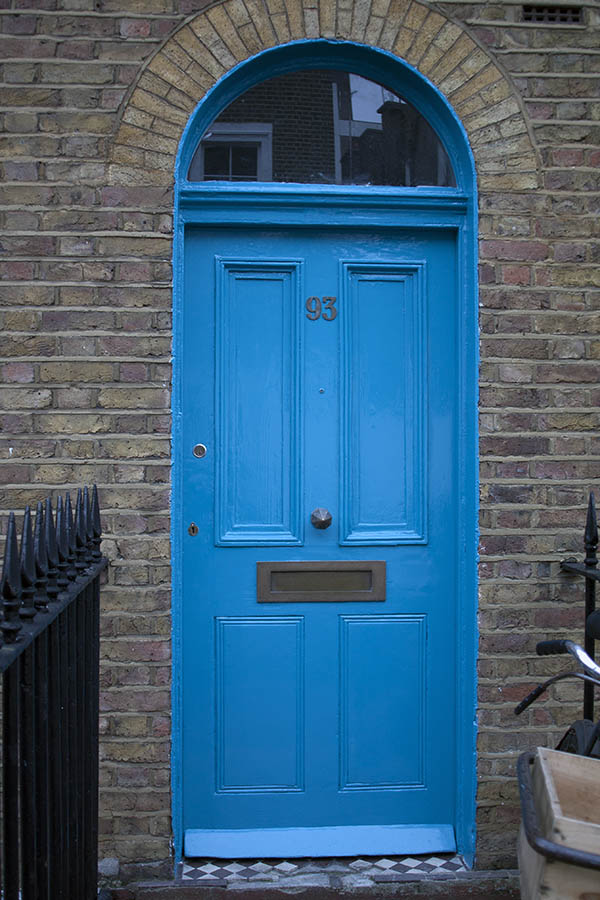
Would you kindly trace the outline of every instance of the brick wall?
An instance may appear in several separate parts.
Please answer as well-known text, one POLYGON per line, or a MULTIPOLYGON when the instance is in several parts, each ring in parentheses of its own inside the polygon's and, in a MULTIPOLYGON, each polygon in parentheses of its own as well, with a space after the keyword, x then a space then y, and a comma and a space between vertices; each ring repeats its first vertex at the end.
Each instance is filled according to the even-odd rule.
POLYGON ((579 548, 586 492, 600 476, 598 357, 600 57, 598 7, 584 5, 584 26, 532 26, 520 22, 520 5, 510 2, 421 4, 398 0, 335 7, 329 0, 260 5, 259 0, 230 0, 227 13, 218 5, 176 31, 202 4, 194 0, 0 0, 1 226, 0 288, 2 407, 0 508, 4 514, 57 488, 98 481, 104 510, 105 550, 112 561, 102 614, 102 856, 120 861, 123 879, 144 871, 168 874, 170 849, 169 431, 172 167, 174 149, 192 108, 219 73, 260 47, 301 36, 346 36, 396 50, 443 87, 463 119, 475 150, 481 193, 481 582, 479 688, 479 866, 514 865, 508 832, 518 820, 514 763, 518 749, 552 741, 574 710, 558 703, 539 707, 515 723, 513 702, 556 663, 532 656, 536 640, 548 634, 581 637, 581 588, 558 574, 558 560, 579 548))

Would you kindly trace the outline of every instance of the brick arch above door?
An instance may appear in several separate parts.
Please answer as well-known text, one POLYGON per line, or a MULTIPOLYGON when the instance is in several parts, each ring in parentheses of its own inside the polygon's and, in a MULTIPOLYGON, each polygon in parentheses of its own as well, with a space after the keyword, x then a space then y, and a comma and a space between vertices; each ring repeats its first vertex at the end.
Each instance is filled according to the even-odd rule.
POLYGON ((125 102, 110 153, 112 183, 172 185, 175 162, 182 132, 198 103, 220 78, 240 63, 266 49, 293 41, 320 39, 349 40, 388 51, 405 60, 433 83, 450 102, 465 128, 475 158, 480 192, 535 190, 538 186, 538 159, 519 97, 508 77, 464 28, 420 2, 397 0, 355 0, 348 5, 346 0, 275 0, 225 0, 192 17, 168 39, 147 64, 125 102))

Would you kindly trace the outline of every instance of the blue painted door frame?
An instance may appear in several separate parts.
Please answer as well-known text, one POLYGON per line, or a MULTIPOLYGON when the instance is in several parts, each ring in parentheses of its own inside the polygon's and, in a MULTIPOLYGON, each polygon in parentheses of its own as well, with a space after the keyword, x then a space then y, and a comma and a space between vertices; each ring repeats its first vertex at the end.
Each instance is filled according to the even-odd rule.
MULTIPOLYGON (((440 522, 427 536, 422 528, 420 540, 443 559, 452 544, 451 590, 458 600, 452 614, 452 634, 448 644, 449 673, 444 671, 443 642, 436 647, 436 679, 451 678, 452 718, 451 756, 453 768, 451 808, 458 849, 472 858, 474 839, 474 729, 476 488, 476 389, 475 216, 473 165, 463 130, 441 96, 413 70, 387 54, 354 45, 321 41, 304 42, 265 52, 223 78, 198 109, 182 139, 176 205, 175 276, 175 320, 173 553, 174 723, 173 766, 175 847, 178 857, 182 851, 184 791, 182 776, 185 763, 182 738, 182 681, 183 565, 190 497, 189 460, 192 436, 183 419, 185 378, 195 377, 182 367, 185 338, 185 250, 192 235, 212 234, 209 256, 224 257, 220 277, 228 283, 244 276, 244 231, 277 227, 279 235, 288 235, 271 265, 281 270, 282 246, 291 260, 291 242, 300 229, 317 229, 331 237, 334 227, 350 230, 364 246, 369 232, 386 235, 389 274, 396 277, 415 276, 421 256, 390 249, 398 246, 399 235, 431 236, 432 244, 452 244, 457 275, 453 325, 455 329, 456 445, 456 500, 449 542, 440 522), (183 177, 200 134, 220 109, 258 80, 295 68, 342 65, 396 88, 428 118, 444 142, 457 175, 457 189, 320 188, 285 185, 189 185, 183 177), (228 226, 218 251, 218 226, 228 226)), ((378 261, 334 248, 348 284, 359 281, 363 291, 378 261)), ((218 646, 235 648, 240 634, 260 621, 247 615, 217 617, 218 646)), ((280 604, 270 617, 275 628, 279 627, 283 645, 291 633, 293 644, 304 625, 303 610, 296 605, 283 611, 280 604)), ((362 606, 350 615, 338 614, 340 626, 353 635, 352 627, 372 621, 371 609, 362 606)), ((287 553, 253 549, 255 559, 296 558, 287 553)), ((380 559, 376 546, 363 546, 359 555, 364 559, 380 559)), ((436 497, 428 497, 423 522, 429 517, 436 497)), ((212 517, 212 511, 199 509, 192 517, 212 517)), ((226 760, 232 774, 240 760, 226 760)), ((364 843, 347 852, 368 852, 364 843)), ((221 523, 220 536, 228 535, 226 524, 221 523)), ((307 558, 326 558, 312 550, 307 558)), ((237 826, 248 828, 251 817, 237 826)), ((226 517, 227 499, 220 505, 226 517)), ((445 733, 439 747, 448 745, 445 733)), ((230 653, 244 653, 242 645, 230 653)), ((343 302, 353 305, 348 294, 343 302)), ((346 524, 353 518, 347 511, 346 524)), ((436 702, 443 703, 443 691, 436 702)))

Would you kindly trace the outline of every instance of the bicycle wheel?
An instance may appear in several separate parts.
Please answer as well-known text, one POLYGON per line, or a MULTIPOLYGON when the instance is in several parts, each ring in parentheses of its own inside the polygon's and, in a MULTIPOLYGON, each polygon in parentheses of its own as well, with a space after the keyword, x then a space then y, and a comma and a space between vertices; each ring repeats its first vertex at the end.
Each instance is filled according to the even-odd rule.
MULTIPOLYGON (((589 720, 578 720, 570 727, 557 744, 556 749, 564 752, 582 755, 584 752, 594 729, 594 723, 589 720)), ((598 756, 598 744, 597 741, 591 756, 598 756)))

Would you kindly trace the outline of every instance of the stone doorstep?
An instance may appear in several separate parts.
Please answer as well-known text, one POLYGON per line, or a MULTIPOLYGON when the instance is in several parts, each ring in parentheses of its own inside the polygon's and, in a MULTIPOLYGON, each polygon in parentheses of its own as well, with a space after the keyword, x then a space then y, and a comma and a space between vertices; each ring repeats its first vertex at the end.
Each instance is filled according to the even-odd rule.
POLYGON ((434 876, 382 875, 377 878, 377 884, 366 887, 357 880, 356 884, 324 885, 318 882, 311 885, 306 879, 303 884, 284 886, 262 882, 247 883, 218 881, 208 884, 187 884, 179 882, 149 882, 132 884, 127 887, 114 889, 109 893, 105 900, 223 900, 227 895, 238 900, 288 900, 292 897, 298 897, 302 900, 381 900, 392 900, 399 897, 420 897, 424 900, 519 900, 520 896, 518 872, 513 870, 462 872, 448 877, 434 876))

